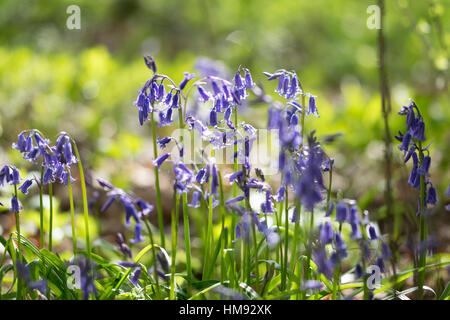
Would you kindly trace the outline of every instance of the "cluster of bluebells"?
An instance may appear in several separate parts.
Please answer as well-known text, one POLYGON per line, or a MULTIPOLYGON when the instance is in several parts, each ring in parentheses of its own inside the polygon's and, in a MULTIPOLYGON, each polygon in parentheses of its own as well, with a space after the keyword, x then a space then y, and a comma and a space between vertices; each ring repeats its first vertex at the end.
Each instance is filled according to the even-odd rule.
MULTIPOLYGON (((208 119, 202 119, 190 111, 185 120, 189 130, 194 130, 205 140, 212 144, 215 149, 236 145, 241 146, 234 155, 235 159, 241 159, 244 164, 241 169, 227 176, 231 184, 236 183, 245 195, 229 200, 225 203, 235 209, 237 202, 249 199, 250 189, 255 189, 266 193, 266 200, 261 209, 262 214, 274 213, 273 198, 269 185, 259 178, 251 178, 250 151, 252 141, 256 136, 256 129, 246 123, 235 123, 232 119, 232 114, 241 106, 249 95, 248 91, 255 87, 250 71, 245 68, 239 68, 231 80, 223 79, 217 74, 209 74, 192 84, 197 90, 197 98, 195 103, 211 104, 208 119)), ((159 169, 170 157, 173 164, 173 171, 175 176, 174 187, 177 193, 191 193, 191 200, 188 204, 189 207, 200 207, 202 199, 206 200, 211 199, 213 208, 218 205, 219 179, 219 171, 213 156, 207 159, 205 166, 198 168, 191 168, 183 162, 183 145, 173 137, 157 137, 157 144, 161 149, 165 149, 168 143, 173 141, 177 144, 180 155, 176 157, 170 153, 164 153, 158 156, 152 163, 159 169)), ((138 107, 139 120, 141 125, 148 119, 151 112, 159 112, 159 126, 166 126, 173 123, 173 108, 180 108, 181 99, 187 100, 186 96, 191 92, 190 88, 185 90, 188 83, 195 78, 193 74, 185 73, 183 79, 178 86, 167 76, 154 73, 157 68, 150 68, 154 74, 139 92, 138 96, 134 104, 138 107)), ((256 212, 249 211, 242 214, 242 221, 237 225, 236 233, 238 237, 242 234, 241 230, 247 229, 249 217, 252 217, 258 228, 272 244, 277 242, 278 237, 272 229, 267 227, 266 221, 261 223, 256 212)), ((298 80, 293 78, 291 83, 297 83, 294 95, 297 96, 298 80)), ((238 212, 242 213, 247 210, 239 206, 238 212)))
MULTIPOLYGON (((245 123, 239 124, 233 122, 232 115, 248 96, 248 91, 255 87, 250 71, 245 68, 239 68, 232 80, 224 79, 215 74, 210 74, 197 81, 185 92, 186 85, 195 77, 187 72, 178 87, 168 76, 157 74, 153 58, 145 57, 146 63, 153 75, 141 89, 134 104, 138 107, 139 122, 142 124, 149 119, 149 114, 156 111, 159 115, 159 126, 171 125, 173 121, 173 109, 181 108, 181 99, 186 100, 193 86, 197 88, 197 96, 196 103, 210 104, 209 118, 203 120, 190 112, 184 120, 190 130, 196 130, 204 140, 209 141, 216 149, 232 145, 242 145, 234 155, 235 159, 240 158, 243 164, 241 169, 226 176, 231 184, 235 184, 242 190, 243 195, 226 201, 227 206, 236 212, 243 218, 236 228, 236 237, 247 236, 250 223, 255 223, 272 246, 277 242, 279 237, 273 228, 269 228, 266 221, 260 221, 260 216, 275 213, 275 202, 283 201, 288 188, 292 188, 305 207, 312 211, 315 205, 322 201, 322 194, 326 189, 322 181, 322 173, 327 167, 328 159, 312 133, 308 140, 308 145, 303 145, 300 122, 303 112, 318 116, 315 96, 303 92, 296 73, 280 69, 273 74, 265 73, 269 80, 278 80, 277 93, 288 100, 284 108, 275 104, 270 108, 268 129, 278 129, 282 149, 279 156, 279 168, 282 173, 283 183, 279 190, 273 195, 270 185, 265 182, 261 172, 257 172, 256 177, 251 176, 250 151, 252 142, 256 137, 256 129, 245 123), (255 211, 247 205, 243 207, 237 203, 245 200, 248 204, 251 189, 264 193, 266 199, 259 209, 255 211), (308 106, 302 106, 298 101, 301 95, 308 98, 308 106), (243 128, 242 135, 237 129, 243 128)), ((213 207, 217 205, 218 179, 218 169, 213 158, 209 159, 205 167, 192 169, 182 161, 184 147, 172 137, 157 138, 157 143, 162 150, 170 141, 175 140, 180 151, 180 157, 172 160, 175 177, 174 188, 178 193, 192 192, 190 207, 199 207, 202 199, 213 198, 213 207), (204 189, 203 184, 209 185, 204 189)), ((159 169, 163 163, 173 155, 169 153, 163 153, 152 162, 159 169)))
POLYGON ((362 265, 375 264, 379 267, 381 272, 385 272, 385 263, 391 256, 391 252, 388 245, 377 232, 374 226, 370 223, 367 212, 363 213, 365 217, 361 218, 359 211, 354 200, 342 200, 336 206, 332 205, 326 215, 330 218, 335 210, 334 222, 330 219, 320 224, 318 228, 319 240, 313 254, 319 272, 330 278, 333 276, 335 270, 340 267, 340 262, 348 256, 347 245, 343 240, 342 229, 344 224, 348 224, 351 229, 350 238, 358 243, 361 251, 360 259, 355 268, 355 278, 359 280, 364 274, 362 265))
MULTIPOLYGON (((18 142, 13 144, 13 148, 19 151, 25 159, 35 164, 40 164, 44 171, 42 181, 38 181, 45 185, 56 182, 68 184, 68 178, 72 182, 74 181, 70 173, 70 166, 78 161, 72 150, 72 145, 71 138, 64 132, 59 133, 55 146, 50 146, 50 140, 42 137, 42 135, 36 130, 27 130, 21 132, 18 137, 18 142)), ((27 180, 23 191, 25 194, 32 183, 32 180, 27 180)))
MULTIPOLYGON (((438 202, 436 190, 429 179, 429 170, 431 163, 431 159, 428 149, 430 145, 424 148, 421 148, 422 143, 426 141, 425 134, 425 124, 418 108, 413 100, 411 100, 410 104, 401 108, 398 114, 406 115, 406 132, 404 133, 400 132, 396 139, 401 142, 398 148, 403 151, 405 164, 412 158, 413 166, 408 181, 409 184, 415 189, 420 190, 421 186, 421 177, 423 178, 426 188, 426 195, 425 207, 427 204, 434 205, 438 202)), ((417 214, 421 212, 421 205, 419 200, 419 208, 417 214)))
MULTIPOLYGON (((97 180, 100 186, 104 188, 108 193, 109 198, 104 204, 100 210, 100 212, 106 211, 112 204, 116 199, 120 202, 125 212, 125 219, 127 228, 131 223, 131 219, 135 220, 134 221, 134 233, 135 237, 129 241, 132 243, 139 243, 143 241, 142 234, 142 221, 140 220, 147 218, 147 217, 153 209, 153 206, 146 202, 140 198, 133 198, 123 190, 114 186, 108 182, 104 180, 99 178, 97 180)), ((125 251, 127 247, 124 247, 124 242, 122 238, 122 247, 125 251)))
MULTIPOLYGON (((21 183, 20 172, 15 166, 5 165, 0 171, 0 186, 4 186, 5 182, 11 185, 17 186, 21 183)), ((11 199, 10 211, 14 213, 18 213, 23 209, 19 202, 16 194, 14 194, 11 199)), ((19 188, 22 192, 26 194, 28 192, 29 184, 26 180, 19 188)), ((3 205, 1 202, 0 204, 2 207, 3 205)))

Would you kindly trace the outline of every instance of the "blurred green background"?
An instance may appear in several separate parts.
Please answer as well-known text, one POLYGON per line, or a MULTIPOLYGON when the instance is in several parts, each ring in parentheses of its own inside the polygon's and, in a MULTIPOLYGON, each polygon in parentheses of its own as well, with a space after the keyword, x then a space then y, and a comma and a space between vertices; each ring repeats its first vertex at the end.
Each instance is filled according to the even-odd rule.
MULTIPOLYGON (((269 93, 274 88, 264 81, 263 71, 271 72, 279 68, 296 69, 305 90, 318 96, 319 119, 308 118, 308 130, 316 129, 319 137, 337 133, 344 134, 333 144, 325 148, 336 160, 335 191, 341 190, 346 197, 360 198, 360 207, 370 209, 374 217, 383 218, 383 130, 379 92, 377 60, 377 31, 367 28, 367 7, 377 1, 333 0, 300 1, 284 0, 199 0, 99 1, 0 0, 0 163, 10 162, 22 168, 27 167, 17 151, 9 149, 19 131, 30 128, 38 128, 52 138, 60 131, 67 131, 79 142, 83 158, 95 177, 100 176, 124 188, 151 194, 148 190, 152 187, 150 128, 139 126, 136 109, 133 105, 137 92, 149 76, 141 56, 151 53, 156 59, 160 73, 167 74, 177 81, 182 79, 184 71, 196 72, 195 65, 199 56, 222 61, 231 74, 241 65, 251 69, 255 81, 261 81, 269 93), (77 4, 81 10, 81 30, 67 30, 67 6, 77 4)), ((404 118, 397 115, 397 110, 413 97, 426 119, 426 136, 432 144, 432 179, 438 190, 441 201, 432 213, 448 222, 448 215, 443 208, 449 201, 443 194, 450 180, 449 164, 450 146, 450 112, 448 82, 448 49, 450 42, 450 0, 426 1, 389 0, 386 4, 385 34, 387 43, 387 67, 392 98, 391 129, 393 134, 404 127, 404 118)), ((402 165, 401 154, 394 143, 394 183, 398 207, 414 216, 416 208, 416 194, 406 183, 410 169, 402 165)), ((256 128, 266 125, 266 109, 254 107, 247 110, 245 116, 256 128)), ((448 229, 440 230, 441 236, 448 237, 448 229)), ((166 180, 164 188, 170 188, 170 182, 166 180)))

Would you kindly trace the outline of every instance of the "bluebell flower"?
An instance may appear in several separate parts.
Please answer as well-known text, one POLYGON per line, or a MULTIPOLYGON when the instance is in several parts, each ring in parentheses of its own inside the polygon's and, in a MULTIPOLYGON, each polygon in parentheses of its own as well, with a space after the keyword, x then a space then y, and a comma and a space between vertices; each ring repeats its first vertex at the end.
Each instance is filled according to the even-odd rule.
POLYGON ((153 160, 154 167, 155 166, 157 166, 159 170, 160 168, 160 167, 167 158, 169 158, 170 154, 171 153, 164 153, 164 154, 158 157, 157 159, 153 160))
POLYGON ((19 170, 15 167, 11 166, 10 169, 11 169, 11 173, 8 181, 8 177, 7 180, 11 185, 16 185, 20 184, 21 180, 19 170))
POLYGON ((173 121, 172 114, 173 116, 173 108, 171 107, 169 107, 165 113, 161 111, 159 113, 160 123, 159 121, 159 126, 162 127, 170 125, 173 121))
POLYGON ((285 198, 285 194, 286 190, 284 186, 280 186, 280 187, 276 193, 274 197, 274 200, 279 203, 280 202, 284 200, 285 198))
POLYGON ((195 74, 191 74, 187 72, 184 72, 184 77, 182 81, 181 81, 179 85, 179 89, 182 90, 184 89, 189 81, 195 78, 195 74))
POLYGON ((135 207, 130 198, 125 196, 120 196, 119 198, 122 205, 125 211, 126 215, 126 226, 129 226, 132 218, 136 221, 134 222, 139 222, 139 217, 135 207))
POLYGON ((285 75, 283 84, 282 93, 281 95, 285 97, 287 97, 288 89, 289 89, 290 77, 289 75, 285 75))
POLYGON ((243 196, 236 196, 238 197, 232 198, 230 199, 225 202, 226 205, 229 205, 234 203, 239 202, 245 199, 245 197, 243 196))
POLYGON ((255 84, 253 82, 252 77, 249 70, 247 69, 246 68, 245 77, 245 86, 248 90, 249 89, 253 88, 255 84))
POLYGON ((278 76, 278 85, 276 90, 275 91, 279 93, 281 96, 283 93, 283 87, 285 83, 285 74, 283 73, 278 76))
POLYGON ((420 122, 419 120, 412 129, 412 130, 411 134, 413 138, 419 141, 425 141, 426 139, 424 135, 425 127, 425 126, 424 122, 420 120, 420 122))
POLYGON ((45 185, 50 184, 48 183, 53 182, 53 169, 51 167, 47 167, 44 172, 43 179, 42 183, 45 185))
POLYGON ((423 176, 428 176, 428 172, 430 167, 431 161, 431 157, 429 156, 425 156, 423 159, 421 166, 419 167, 417 173, 423 176))
POLYGON ((28 190, 31 186, 33 182, 33 180, 29 179, 27 181, 26 179, 18 189, 24 194, 28 194, 28 190))
POLYGON ((135 201, 138 207, 141 211, 141 212, 144 217, 148 216, 149 213, 153 211, 154 208, 153 205, 152 205, 140 198, 137 198, 135 201))
POLYGON ((144 56, 144 61, 146 65, 149 69, 153 71, 153 73, 156 73, 157 69, 155 60, 154 59, 151 55, 146 55, 148 56, 144 56))
POLYGON ((214 97, 218 97, 222 94, 222 90, 221 89, 217 83, 216 81, 212 80, 211 82, 211 86, 213 90, 214 96, 214 97))
POLYGON ((130 279, 130 283, 134 285, 135 286, 139 285, 138 284, 138 280, 142 272, 142 269, 140 268, 136 268, 136 269, 133 274, 131 278, 130 279))
POLYGON ((290 85, 289 92, 287 96, 288 99, 296 98, 295 97, 297 94, 298 88, 299 90, 298 80, 296 75, 295 74, 292 78, 290 85))
POLYGON ((330 259, 328 259, 326 252, 324 248, 321 248, 316 251, 315 251, 313 255, 314 261, 316 263, 318 271, 324 275, 329 278, 331 278, 333 274, 333 270, 334 266, 330 259))
POLYGON ((434 189, 433 185, 430 185, 429 189, 428 187, 426 203, 428 204, 435 205, 438 201, 437 194, 435 188, 434 189))
POLYGON ((211 175, 211 192, 212 194, 216 194, 219 186, 218 171, 216 165, 214 164, 216 163, 212 164, 211 175))
POLYGON ((225 111, 224 116, 224 120, 226 121, 230 121, 231 116, 232 112, 232 108, 230 107, 228 107, 225 111))
POLYGON ((232 173, 226 176, 227 177, 228 177, 230 185, 231 184, 236 180, 240 181, 240 179, 241 179, 243 175, 243 171, 242 170, 238 170, 238 171, 232 173))
POLYGON ((203 184, 206 180, 206 169, 204 168, 200 168, 202 169, 199 169, 195 177, 195 179, 196 183, 201 184, 203 184))
POLYGON ((350 208, 350 213, 348 218, 348 222, 351 224, 359 224, 360 220, 361 221, 357 207, 354 205, 353 204, 350 208))
POLYGON ((190 207, 191 207, 195 208, 200 207, 201 195, 202 194, 198 191, 194 191, 192 195, 192 197, 191 202, 187 205, 190 207))
POLYGON ((269 214, 271 214, 275 212, 275 210, 274 206, 272 202, 272 197, 270 189, 266 189, 266 200, 261 205, 261 209, 262 213, 269 214))
POLYGON ((362 238, 362 236, 360 232, 359 224, 355 223, 351 223, 351 227, 352 231, 350 235, 351 238, 357 240, 362 238))
POLYGON ((142 237, 142 224, 140 222, 136 222, 135 225, 135 238, 130 240, 131 243, 136 244, 144 241, 142 237))
POLYGON ((290 126, 297 126, 299 122, 298 116, 295 113, 291 116, 290 121, 290 126))
POLYGON ((411 144, 409 149, 407 153, 406 154, 404 161, 404 163, 407 163, 412 156, 414 152, 415 154, 416 148, 414 144, 411 144))
POLYGON ((266 242, 269 249, 273 249, 276 248, 277 245, 281 239, 280 235, 271 228, 269 229, 270 228, 266 229, 264 233, 266 237, 266 242))
POLYGON ((348 212, 348 206, 344 202, 340 202, 336 207, 336 221, 340 223, 342 223, 347 220, 348 212))
POLYGON ((368 228, 369 234, 369 238, 370 240, 374 240, 378 239, 378 238, 375 228, 373 226, 369 226, 369 230, 368 228))
POLYGON ((209 117, 209 125, 212 126, 217 126, 218 124, 217 117, 217 113, 215 107, 213 107, 210 112, 209 117))
POLYGON ((13 197, 11 199, 11 205, 10 212, 15 213, 19 213, 23 208, 20 204, 16 196, 14 194, 13 197))
POLYGON ((335 206, 335 204, 333 200, 332 202, 331 200, 330 205, 327 211, 325 216, 328 217, 330 217, 332 214, 334 210, 335 206))
MULTIPOLYGON (((158 88, 158 100, 162 100, 165 96, 166 95, 165 91, 165 87, 163 83, 161 82, 158 88)), ((181 87, 180 90, 182 90, 181 87)), ((150 111, 151 113, 151 110, 150 111)))
POLYGON ((109 190, 113 190, 115 188, 112 184, 107 181, 100 178, 98 178, 96 179, 100 186, 102 186, 104 189, 109 190))
POLYGON ((116 241, 120 252, 121 251, 126 257, 127 255, 130 259, 132 256, 132 255, 131 251, 129 247, 125 242, 125 240, 122 234, 121 233, 117 233, 116 237, 117 235, 116 241))
POLYGON ((334 233, 331 224, 328 222, 323 223, 325 224, 320 224, 319 227, 319 238, 322 244, 325 245, 330 243, 333 241, 334 233))
POLYGON ((339 260, 344 259, 347 255, 347 249, 346 251, 347 246, 343 240, 341 235, 340 233, 336 233, 335 237, 335 241, 336 257, 339 260))
POLYGON ((166 106, 170 106, 170 105, 172 101, 172 91, 173 90, 169 91, 163 101, 163 102, 166 106))
POLYGON ((165 146, 173 139, 170 137, 165 137, 163 138, 157 137, 157 143, 159 147, 159 148, 163 149, 167 147, 165 146))
POLYGON ((309 107, 308 114, 314 114, 317 118, 318 116, 318 110, 316 104, 316 96, 310 95, 309 96, 309 107))
POLYGON ((205 102, 211 99, 210 95, 202 88, 204 87, 199 86, 198 87, 197 86, 198 92, 202 101, 205 102))
POLYGON ((402 142, 400 146, 398 146, 399 150, 401 150, 405 152, 405 155, 407 151, 408 151, 411 140, 411 135, 408 131, 403 137, 402 142))
POLYGON ((235 86, 239 89, 245 88, 244 83, 243 85, 242 79, 240 74, 240 70, 238 70, 235 75, 234 78, 235 86))
POLYGON ((179 102, 179 98, 180 94, 179 91, 175 91, 177 92, 173 95, 172 100, 170 106, 170 108, 178 108, 180 107, 179 102))
POLYGON ((123 267, 128 268, 136 268, 140 266, 137 263, 125 261, 120 261, 118 264, 123 267))

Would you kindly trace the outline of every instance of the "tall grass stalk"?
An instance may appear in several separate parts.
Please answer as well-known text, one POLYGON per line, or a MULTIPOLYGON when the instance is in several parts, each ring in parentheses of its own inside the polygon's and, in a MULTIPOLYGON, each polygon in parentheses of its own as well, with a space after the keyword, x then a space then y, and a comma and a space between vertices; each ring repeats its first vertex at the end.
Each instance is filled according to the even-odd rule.
POLYGON ((45 244, 44 237, 45 232, 44 229, 44 214, 43 195, 43 180, 44 172, 44 168, 42 165, 41 170, 41 177, 39 183, 39 190, 40 210, 40 249, 44 248, 44 242, 45 244))
POLYGON ((76 142, 72 139, 75 154, 78 160, 78 165, 80 177, 80 182, 82 191, 83 209, 83 213, 85 229, 86 248, 88 260, 91 256, 91 248, 89 230, 89 220, 88 203, 86 185, 85 177, 81 159, 78 148, 76 142))
POLYGON ((52 245, 53 225, 53 186, 52 182, 49 182, 48 186, 49 204, 50 215, 49 220, 49 244, 48 244, 50 253, 52 250, 52 245))
MULTIPOLYGON (((160 232, 161 246, 165 248, 165 242, 164 225, 162 205, 161 199, 161 195, 159 177, 159 171, 157 167, 158 166, 154 166, 155 186, 156 192, 157 210, 159 230, 160 232)), ((153 156, 156 160, 158 156, 157 145, 156 128, 156 124, 154 120, 154 112, 150 112, 151 124, 152 135, 153 149, 153 156)), ((153 104, 152 107, 153 109, 153 104)))
POLYGON ((72 233, 73 251, 74 257, 77 253, 76 232, 75 218, 74 211, 74 203, 73 199, 72 186, 70 174, 69 170, 67 168, 68 180, 68 185, 69 197, 70 207, 71 217, 72 233))

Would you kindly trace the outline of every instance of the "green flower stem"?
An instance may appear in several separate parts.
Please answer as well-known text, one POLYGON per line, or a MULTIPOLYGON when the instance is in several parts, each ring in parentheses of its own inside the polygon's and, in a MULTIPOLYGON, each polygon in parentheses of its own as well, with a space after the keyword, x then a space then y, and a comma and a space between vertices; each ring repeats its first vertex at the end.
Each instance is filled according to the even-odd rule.
POLYGON ((175 277, 176 265, 177 243, 178 229, 179 207, 179 196, 174 189, 174 196, 175 206, 173 206, 171 219, 172 221, 172 250, 171 273, 171 279, 169 299, 171 300, 175 300, 175 277))
POLYGON ((78 160, 78 166, 79 170, 81 187, 82 191, 83 207, 84 214, 85 230, 86 244, 86 248, 88 259, 90 259, 91 255, 91 248, 89 232, 89 221, 88 204, 86 186, 84 172, 80 155, 77 146, 76 142, 72 139, 75 154, 78 160))
POLYGON ((295 272, 296 265, 297 259, 297 254, 296 256, 297 250, 297 244, 299 236, 300 223, 301 207, 299 199, 297 199, 296 202, 296 208, 298 208, 298 213, 297 211, 298 216, 296 217, 294 229, 294 236, 292 246, 292 250, 290 264, 290 268, 294 274, 295 272))
MULTIPOLYGON (((259 289, 259 283, 260 279, 259 275, 258 254, 258 247, 256 233, 256 228, 255 223, 252 223, 252 230, 254 253, 255 274, 256 280, 255 287, 255 291, 257 292, 261 291, 259 289)), ((249 281, 251 280, 250 278, 249 281)))
POLYGON ((220 253, 221 261, 221 267, 220 280, 222 284, 225 280, 226 270, 225 255, 225 251, 227 239, 228 234, 227 233, 225 227, 225 213, 226 215, 224 204, 224 194, 223 190, 222 177, 220 172, 219 170, 218 176, 219 180, 220 196, 221 220, 221 249, 220 253))
POLYGON ((313 230, 314 226, 314 209, 312 209, 310 215, 310 222, 309 233, 307 249, 307 260, 305 266, 305 275, 307 280, 311 280, 311 269, 310 265, 311 261, 312 239, 313 230))
MULTIPOLYGON (((191 257, 190 233, 189 219, 188 210, 188 203, 187 194, 186 192, 182 194, 183 216, 184 229, 185 241, 186 260, 187 278, 187 284, 191 283, 192 276, 191 257)), ((179 128, 184 130, 183 110, 179 107, 179 128)), ((183 144, 183 134, 180 138, 180 143, 183 144)), ((189 291, 189 284, 188 286, 188 293, 189 291)))
POLYGON ((152 255, 154 267, 154 276, 156 284, 156 288, 157 298, 158 300, 161 299, 160 287, 159 284, 159 277, 157 271, 157 260, 155 247, 153 238, 153 234, 149 223, 147 219, 147 218, 144 217, 143 221, 148 231, 151 245, 152 247, 152 255))
MULTIPOLYGON (((15 214, 16 226, 18 242, 18 261, 21 262, 23 261, 22 254, 21 238, 20 223, 20 215, 18 211, 16 211, 15 214)), ((17 285, 16 300, 17 300, 21 299, 22 295, 22 280, 18 277, 17 270, 17 261, 14 267, 15 271, 15 275, 17 279, 17 285)), ((14 192, 17 199, 17 185, 14 185, 14 192)))
MULTIPOLYGON (((22 249, 21 240, 20 221, 20 215, 18 211, 16 211, 15 214, 16 222, 16 226, 18 241, 18 245, 19 261, 23 262, 22 261, 22 249)), ((18 194, 17 189, 17 185, 14 185, 14 193, 17 200, 18 202, 18 197, 17 199, 18 194)), ((6 251, 6 248, 5 249, 6 251)))
POLYGON ((287 286, 287 279, 288 259, 288 255, 289 235, 289 209, 288 190, 286 186, 285 209, 285 243, 283 271, 282 272, 282 280, 281 282, 282 290, 285 290, 287 286))
MULTIPOLYGON (((231 233, 231 240, 235 240, 235 234, 236 222, 237 218, 235 213, 233 210, 232 214, 231 233)), ((237 143, 235 143, 234 144, 234 152, 233 157, 234 165, 234 172, 236 172, 239 170, 238 163, 238 158, 237 156, 235 157, 234 155, 237 155, 238 147, 237 143)), ((237 197, 237 193, 238 189, 237 182, 233 182, 233 198, 237 197)), ((234 111, 234 124, 236 127, 238 119, 237 110, 237 106, 235 106, 234 111)), ((236 142, 237 138, 237 135, 235 138, 235 142, 236 142)))
MULTIPOLYGON (((156 165, 154 167, 155 185, 157 206, 158 222, 162 247, 165 247, 165 240, 164 227, 163 214, 161 198, 161 195, 159 179, 159 171, 156 165)), ((155 160, 158 156, 157 148, 156 135, 156 124, 155 124, 153 112, 150 113, 153 145, 153 154, 155 160)), ((153 109, 153 104, 152 107, 153 109)))
POLYGON ((44 172, 44 168, 42 165, 41 170, 41 178, 39 183, 39 187, 40 207, 40 247, 41 249, 44 248, 44 242, 45 244, 44 237, 45 232, 44 229, 44 214, 43 195, 43 180, 44 172))
MULTIPOLYGON (((205 277, 209 268, 209 258, 211 254, 211 248, 213 244, 212 224, 213 216, 213 205, 212 184, 212 177, 210 177, 209 188, 210 189, 208 207, 208 213, 207 232, 205 250, 205 262, 203 276, 205 277)), ((211 156, 213 159, 214 155, 214 151, 212 148, 211 152, 211 156)), ((205 280, 207 279, 202 279, 205 280)))
MULTIPOLYGON (((237 219, 236 213, 232 209, 231 216, 230 239, 231 243, 235 245, 233 249, 235 253, 237 250, 237 242, 232 243, 235 238, 235 234, 237 219)), ((238 146, 236 142, 237 140, 237 135, 235 138, 233 158, 234 168, 234 172, 237 172, 239 168, 237 154, 238 150, 238 146)), ((237 273, 237 263, 236 259, 231 259, 232 263, 231 267, 232 271, 237 273)), ((238 188, 236 180, 233 184, 233 198, 237 197, 238 188)), ((234 109, 234 124, 236 127, 238 121, 237 104, 234 109)), ((235 285, 237 285, 238 277, 233 277, 236 281, 235 285)), ((243 265, 243 260, 241 259, 240 264, 241 262, 241 269, 243 265)), ((242 258, 242 254, 238 257, 242 258)))
POLYGON ((51 181, 48 185, 48 190, 50 205, 49 232, 49 251, 52 252, 52 242, 53 216, 53 196, 52 183, 51 181))
MULTIPOLYGON (((421 245, 427 238, 427 225, 425 217, 425 210, 426 202, 425 204, 426 194, 426 186, 424 176, 420 174, 420 208, 419 235, 421 245)), ((417 293, 418 299, 423 299, 424 292, 423 288, 425 280, 425 270, 426 260, 427 250, 423 249, 420 253, 419 260, 419 267, 422 270, 419 272, 418 291, 417 293)), ((418 142, 419 152, 419 167, 421 166, 424 158, 423 150, 421 141, 418 142)))
POLYGON ((74 256, 75 256, 77 252, 76 233, 75 217, 74 212, 74 203, 73 199, 72 186, 70 174, 69 170, 67 168, 68 180, 69 199, 70 203, 71 220, 72 230, 73 252, 74 256))

